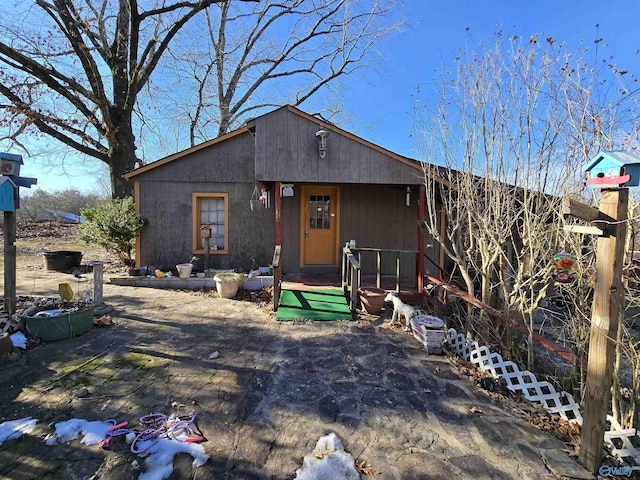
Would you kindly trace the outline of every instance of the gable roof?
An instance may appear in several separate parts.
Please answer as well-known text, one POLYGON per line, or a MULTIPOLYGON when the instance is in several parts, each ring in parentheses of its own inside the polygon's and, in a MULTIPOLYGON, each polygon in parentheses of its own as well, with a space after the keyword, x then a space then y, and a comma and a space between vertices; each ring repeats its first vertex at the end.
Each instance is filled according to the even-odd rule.
MULTIPOLYGON (((265 116, 282 109, 287 109, 288 111, 317 124, 322 127, 352 140, 358 143, 381 153, 413 168, 422 170, 422 164, 417 160, 403 156, 374 143, 364 139, 331 123, 309 114, 291 105, 286 105, 271 112, 266 113, 260 116, 265 116)), ((247 122, 250 127, 255 123, 255 118, 247 122)))
POLYGON ((640 163, 640 157, 627 151, 621 150, 616 150, 614 151, 600 151, 597 155, 593 157, 589 164, 584 169, 584 171, 590 171, 599 163, 606 159, 609 165, 616 165, 621 167, 625 165, 640 163))
POLYGON ((266 116, 283 109, 322 126, 331 131, 350 139, 412 168, 422 171, 422 165, 419 161, 402 156, 387 149, 340 128, 328 122, 313 116, 291 105, 286 105, 247 121, 246 126, 240 128, 222 135, 213 139, 173 154, 128 172, 122 176, 127 180, 132 180, 137 176, 198 151, 212 146, 239 135, 246 134, 252 134, 255 130, 256 119, 266 116))
POLYGON ((242 134, 251 134, 250 130, 246 127, 242 127, 238 129, 227 133, 213 139, 168 156, 153 162, 126 173, 122 176, 127 180, 130 180, 138 175, 184 157, 188 155, 224 141, 242 134))

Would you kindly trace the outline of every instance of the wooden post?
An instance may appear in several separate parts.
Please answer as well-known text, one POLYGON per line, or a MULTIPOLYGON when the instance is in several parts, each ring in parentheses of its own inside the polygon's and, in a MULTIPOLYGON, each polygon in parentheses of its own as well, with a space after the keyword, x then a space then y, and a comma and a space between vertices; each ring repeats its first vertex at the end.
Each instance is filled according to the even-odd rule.
POLYGON ((605 216, 612 218, 615 223, 609 225, 603 230, 610 235, 598 238, 597 244, 596 265, 597 278, 595 287, 591 323, 584 410, 580 450, 578 459, 587 470, 596 474, 601 464, 606 418, 610 402, 616 337, 618 325, 618 317, 623 299, 622 270, 625 252, 626 226, 628 207, 628 188, 611 190, 601 190, 600 212, 605 216))
POLYGON ((281 204, 282 200, 281 193, 281 183, 276 181, 275 186, 275 237, 276 235, 275 242, 276 245, 282 245, 282 234, 281 211, 281 204))
POLYGON ((400 252, 396 252, 396 292, 400 294, 400 252))
POLYGON ((93 300, 95 305, 99 306, 103 304, 103 281, 104 273, 103 262, 98 262, 93 263, 94 289, 93 300))
MULTIPOLYGON (((424 290, 424 278, 425 256, 424 233, 420 227, 418 230, 418 254, 416 267, 417 271, 417 290, 422 294, 424 290)), ((423 184, 419 187, 418 202, 418 222, 424 222, 425 210, 425 185, 423 184)))
POLYGON ((16 216, 15 211, 4 211, 4 289, 3 306, 5 311, 10 317, 15 313, 16 307, 16 248, 15 244, 16 238, 16 216))

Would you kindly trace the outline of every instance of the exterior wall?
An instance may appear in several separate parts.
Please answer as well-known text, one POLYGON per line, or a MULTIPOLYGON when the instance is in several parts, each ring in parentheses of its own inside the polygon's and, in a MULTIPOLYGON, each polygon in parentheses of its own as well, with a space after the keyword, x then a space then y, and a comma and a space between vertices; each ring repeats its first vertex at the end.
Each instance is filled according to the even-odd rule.
MULTIPOLYGON (((139 266, 153 265, 165 269, 173 269, 177 263, 188 262, 192 256, 192 192, 229 193, 229 250, 227 254, 210 254, 210 268, 231 268, 247 270, 252 266, 251 256, 260 265, 268 265, 272 258, 275 239, 275 220, 274 209, 257 208, 252 212, 249 203, 254 187, 254 145, 252 136, 248 134, 238 136, 181 158, 137 176, 139 192, 138 204, 140 215, 148 221, 141 233, 139 266)), ((200 259, 195 268, 204 268, 203 255, 197 255, 200 259)))
MULTIPOLYGON (((285 107, 250 122, 256 137, 247 130, 219 141, 179 154, 164 163, 135 175, 139 212, 148 222, 141 233, 138 266, 152 265, 166 269, 173 269, 175 264, 189 261, 192 256, 192 193, 227 193, 229 201, 229 250, 227 254, 211 253, 209 267, 248 270, 252 265, 252 256, 260 266, 270 264, 275 242, 275 221, 274 194, 271 209, 258 208, 250 210, 249 203, 256 180, 264 182, 273 189, 273 182, 294 183, 295 196, 282 198, 283 269, 285 273, 300 272, 300 198, 302 184, 335 185, 340 186, 340 236, 337 249, 353 238, 359 247, 408 250, 418 250, 417 205, 418 185, 422 184, 422 172, 380 148, 360 143, 349 134, 329 125, 328 151, 325 159, 320 159, 315 134, 321 124, 285 107), (406 185, 413 185, 410 206, 405 205, 406 185)), ((407 253, 401 257, 401 277, 415 280, 415 254, 407 253)), ((383 274, 396 274, 396 256, 387 252, 383 257, 383 274)), ((363 253, 363 274, 375 273, 374 253, 363 253)), ((203 268, 202 254, 200 258, 196 268, 203 268)), ((323 271, 340 271, 338 266, 323 271)), ((425 238, 426 246, 434 243, 425 238)))
POLYGON ((319 120, 313 121, 284 107, 254 120, 256 139, 256 179, 268 181, 322 183, 330 184, 341 183, 418 185, 422 183, 422 172, 389 156, 381 149, 362 144, 349 136, 338 132, 319 120), (324 159, 319 159, 318 142, 315 134, 321 125, 330 132, 327 141, 327 153, 324 159))
MULTIPOLYGON (((405 205, 405 186, 340 184, 340 235, 338 249, 352 238, 357 241, 357 247, 368 247, 385 249, 418 250, 417 203, 417 188, 412 189, 410 207, 405 205)), ((300 237, 301 233, 300 218, 300 184, 294 184, 295 196, 282 198, 283 272, 300 272, 300 237)), ((401 277, 415 279, 415 254, 403 254, 401 258, 401 277)), ((386 252, 382 257, 382 274, 396 274, 396 256, 386 252)), ((362 252, 363 274, 375 274, 375 258, 373 253, 362 252)), ((332 271, 339 272, 339 266, 332 271)))

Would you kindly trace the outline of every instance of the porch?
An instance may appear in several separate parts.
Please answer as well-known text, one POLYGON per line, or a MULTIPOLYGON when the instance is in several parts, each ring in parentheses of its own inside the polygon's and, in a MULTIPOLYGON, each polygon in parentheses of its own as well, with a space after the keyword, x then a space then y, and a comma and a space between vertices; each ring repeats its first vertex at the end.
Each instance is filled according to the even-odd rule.
MULTIPOLYGON (((335 292, 331 299, 331 305, 320 303, 318 310, 327 310, 335 307, 335 303, 339 301, 342 305, 347 307, 351 317, 355 316, 360 305, 358 293, 359 288, 374 287, 398 294, 404 302, 422 304, 422 294, 419 289, 423 284, 422 275, 417 278, 401 277, 402 262, 413 261, 419 264, 419 251, 367 248, 353 249, 347 246, 342 248, 341 274, 301 273, 282 273, 281 257, 282 249, 278 244, 275 249, 272 263, 274 271, 274 286, 273 299, 274 311, 278 312, 283 292, 300 292, 295 294, 298 298, 294 299, 295 308, 306 311, 307 318, 313 319, 313 312, 307 311, 313 308, 310 302, 303 298, 307 292, 314 292, 321 296, 323 292, 335 292), (381 270, 383 256, 392 256, 395 260, 395 273, 391 274, 381 270), (372 266, 366 263, 373 263, 373 274, 362 274, 363 266, 370 271, 372 266), (365 251, 369 262, 362 263, 365 251)), ((291 301, 291 296, 287 293, 287 301, 291 301)), ((318 317, 322 316, 323 312, 318 312, 318 317)))

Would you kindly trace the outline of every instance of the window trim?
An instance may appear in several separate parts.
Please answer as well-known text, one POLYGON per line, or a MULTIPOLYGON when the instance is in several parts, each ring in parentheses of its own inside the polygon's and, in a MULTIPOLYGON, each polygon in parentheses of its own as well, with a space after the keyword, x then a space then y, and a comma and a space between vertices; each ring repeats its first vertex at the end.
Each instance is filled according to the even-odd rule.
POLYGON ((194 192, 192 195, 192 248, 194 254, 204 254, 205 252, 201 244, 200 229, 201 225, 200 221, 201 215, 201 199, 222 198, 224 202, 224 248, 221 250, 209 250, 210 255, 215 255, 228 254, 228 246, 229 240, 228 229, 229 225, 228 206, 228 193, 194 192))

